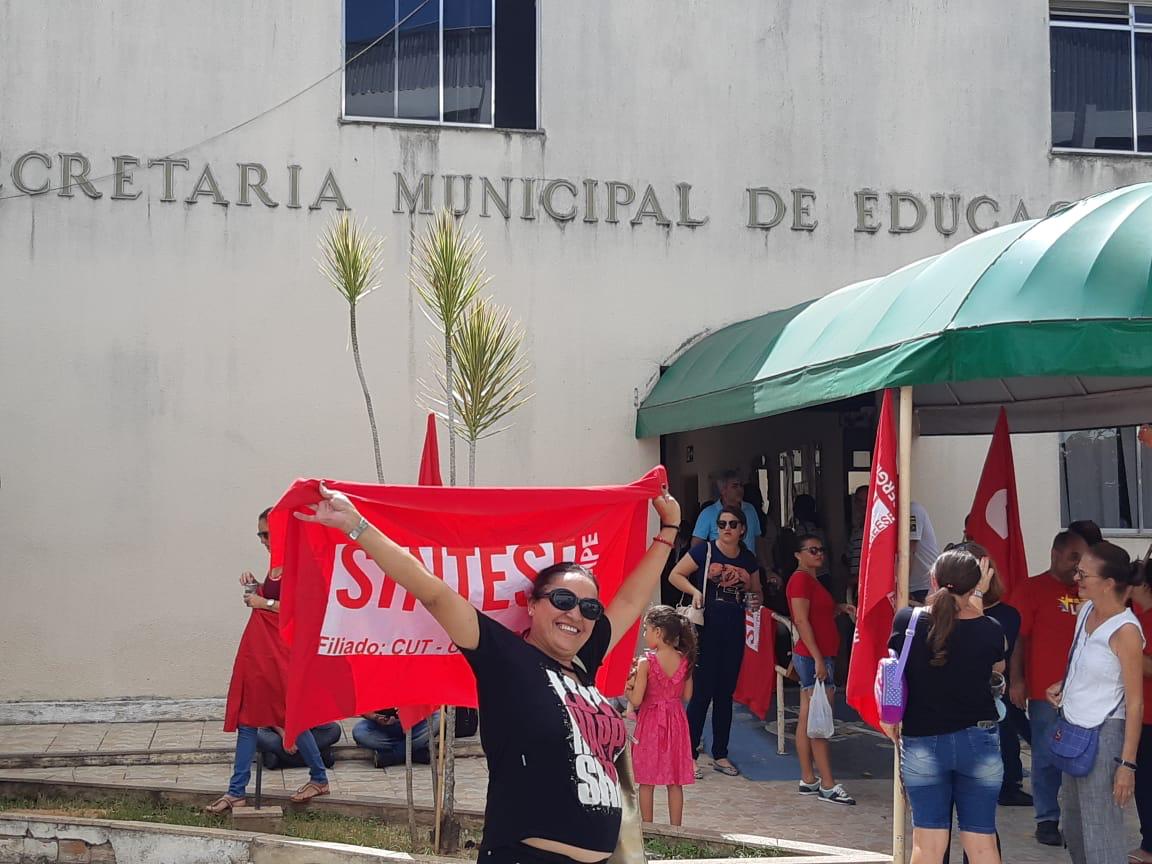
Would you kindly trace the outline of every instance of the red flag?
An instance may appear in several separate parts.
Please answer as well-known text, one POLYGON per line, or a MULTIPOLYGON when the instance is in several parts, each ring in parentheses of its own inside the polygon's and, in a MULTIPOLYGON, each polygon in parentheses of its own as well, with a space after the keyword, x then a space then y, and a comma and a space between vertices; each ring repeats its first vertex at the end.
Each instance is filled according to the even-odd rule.
POLYGON ((1001 408, 972 507, 966 525, 966 532, 971 539, 986 548, 994 561, 1005 587, 1005 596, 1009 597, 1014 589, 1028 579, 1029 574, 1021 528, 1010 433, 1005 410, 1001 408))
POLYGON ((733 699, 749 708, 759 719, 764 720, 771 709, 776 680, 775 665, 775 622, 769 609, 763 607, 757 612, 746 612, 746 641, 743 659, 733 699))
MULTIPOLYGON (((467 664, 429 613, 385 574, 341 532, 292 518, 291 513, 319 500, 316 479, 296 481, 270 513, 274 557, 283 556, 282 632, 291 635, 287 688, 286 732, 289 737, 318 724, 391 705, 444 704, 473 707, 477 705, 474 679, 467 664)), ((601 598, 608 603, 648 546, 649 501, 659 493, 667 475, 660 466, 633 484, 613 487, 512 489, 386 486, 324 481, 328 487, 347 494, 367 520, 414 554, 477 607, 516 633, 529 627, 526 603, 537 571, 557 561, 576 561, 594 570, 600 583, 601 598)), ((635 643, 634 631, 620 641, 625 647, 611 652, 597 678, 607 696, 622 692, 635 643)))
MULTIPOLYGON (((435 414, 430 412, 427 418, 426 434, 418 474, 418 486, 443 486, 439 462, 438 439, 435 414)), ((434 713, 438 706, 433 705, 413 705, 399 707, 397 711, 402 728, 408 730, 434 713)))
POLYGON ((888 654, 887 643, 890 636, 895 609, 896 584, 895 579, 898 540, 897 459, 892 390, 885 390, 883 397, 873 456, 860 562, 858 614, 847 683, 847 701, 869 725, 879 730, 879 716, 874 693, 874 682, 879 661, 888 654))

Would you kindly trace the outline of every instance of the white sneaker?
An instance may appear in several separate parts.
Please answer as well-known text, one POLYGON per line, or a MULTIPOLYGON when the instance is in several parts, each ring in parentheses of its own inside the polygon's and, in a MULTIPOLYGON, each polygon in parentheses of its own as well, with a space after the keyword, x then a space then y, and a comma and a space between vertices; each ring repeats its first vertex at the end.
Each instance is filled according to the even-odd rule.
POLYGON ((802 795, 818 795, 820 791, 820 778, 816 777, 812 783, 807 783, 801 779, 799 782, 798 792, 802 795))

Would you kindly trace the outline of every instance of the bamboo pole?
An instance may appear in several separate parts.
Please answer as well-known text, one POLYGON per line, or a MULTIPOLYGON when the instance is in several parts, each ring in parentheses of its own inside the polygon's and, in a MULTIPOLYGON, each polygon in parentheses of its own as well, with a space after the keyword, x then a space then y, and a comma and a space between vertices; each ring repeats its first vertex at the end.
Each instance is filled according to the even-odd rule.
POLYGON ((440 706, 438 738, 439 742, 437 749, 438 761, 438 783, 436 791, 435 806, 434 849, 438 855, 441 850, 441 816, 444 805, 445 785, 444 781, 446 757, 445 751, 446 721, 447 710, 445 706, 440 706))
MULTIPOLYGON (((896 609, 903 609, 909 602, 911 487, 912 387, 900 387, 898 447, 898 546, 896 581, 896 609)), ((906 801, 900 775, 900 751, 898 746, 894 748, 893 809, 893 864, 903 864, 906 860, 906 801)))

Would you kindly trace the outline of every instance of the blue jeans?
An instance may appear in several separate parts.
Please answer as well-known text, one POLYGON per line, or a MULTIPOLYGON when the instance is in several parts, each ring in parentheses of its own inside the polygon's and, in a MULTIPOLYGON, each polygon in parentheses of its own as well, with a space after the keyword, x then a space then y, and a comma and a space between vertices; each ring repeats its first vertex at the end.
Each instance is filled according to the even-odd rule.
POLYGON ((1057 711, 1045 700, 1029 700, 1028 712, 1032 734, 1032 761, 1031 778, 1035 817, 1036 821, 1060 821, 1059 795, 1062 782, 1062 772, 1052 764, 1048 749, 1048 742, 1051 730, 1057 719, 1057 711))
MULTIPOLYGON (((364 717, 353 727, 352 734, 354 741, 361 747, 372 750, 377 754, 377 761, 381 767, 403 764, 405 760, 405 734, 399 722, 382 725, 364 717)), ((416 724, 412 729, 413 761, 427 764, 430 760, 430 747, 431 729, 439 727, 439 711, 429 718, 416 724)))
MULTIPOLYGON (((816 681, 815 668, 815 660, 811 657, 794 653, 792 659, 793 667, 797 674, 801 689, 813 689, 816 681)), ((835 664, 833 658, 824 658, 827 674, 826 686, 835 689, 835 664)))
MULTIPOLYGON (((233 774, 230 780, 227 795, 234 797, 245 797, 246 787, 251 775, 251 766, 256 754, 258 741, 258 728, 248 726, 239 726, 237 730, 237 740, 233 774)), ((310 730, 306 730, 296 740, 297 747, 309 767, 311 781, 322 785, 328 782, 326 773, 318 747, 310 730)))
POLYGON ((903 736, 900 741, 902 777, 910 803, 913 828, 951 830, 953 804, 960 831, 969 833, 996 834, 995 816, 1003 775, 999 731, 995 723, 990 728, 970 727, 948 734, 924 736, 903 736))

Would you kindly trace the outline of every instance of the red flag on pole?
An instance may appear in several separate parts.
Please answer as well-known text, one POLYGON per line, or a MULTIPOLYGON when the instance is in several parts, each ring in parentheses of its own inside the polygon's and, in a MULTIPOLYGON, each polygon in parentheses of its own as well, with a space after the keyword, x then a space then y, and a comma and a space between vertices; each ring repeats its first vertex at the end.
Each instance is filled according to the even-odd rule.
POLYGON ((966 532, 969 538, 985 547, 995 562, 1007 596, 1029 576, 1021 527, 1010 432, 1005 410, 1001 408, 993 436, 966 525, 966 532))
MULTIPOLYGON (((418 475, 418 486, 443 486, 440 465, 435 413, 429 412, 427 419, 426 433, 418 475)), ((397 713, 403 729, 408 730, 435 712, 437 705, 415 705, 399 707, 397 713)))
POLYGON ((776 679, 775 638, 775 621, 769 608, 763 607, 755 612, 746 612, 746 634, 744 654, 733 699, 749 708, 759 719, 764 720, 771 708, 776 679))
POLYGON ((874 449, 860 562, 858 614, 847 684, 847 701, 870 726, 880 729, 874 686, 878 662, 888 654, 887 645, 895 612, 897 547, 898 543, 896 430, 894 420, 892 390, 885 390, 883 399, 874 449))

